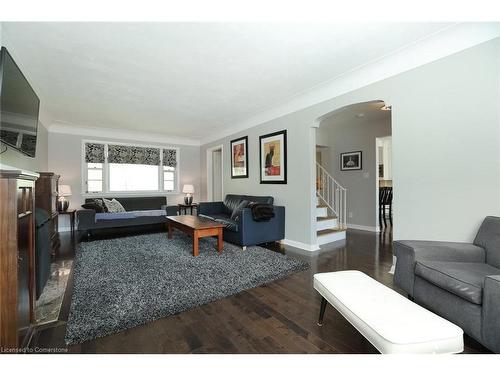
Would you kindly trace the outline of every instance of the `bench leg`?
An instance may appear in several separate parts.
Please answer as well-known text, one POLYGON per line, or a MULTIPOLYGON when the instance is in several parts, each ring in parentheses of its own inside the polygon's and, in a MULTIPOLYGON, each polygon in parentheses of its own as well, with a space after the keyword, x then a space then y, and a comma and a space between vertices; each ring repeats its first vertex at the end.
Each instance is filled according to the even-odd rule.
POLYGON ((323 319, 325 311, 327 305, 327 301, 323 296, 321 302, 319 318, 317 324, 318 326, 322 326, 323 324, 323 319))

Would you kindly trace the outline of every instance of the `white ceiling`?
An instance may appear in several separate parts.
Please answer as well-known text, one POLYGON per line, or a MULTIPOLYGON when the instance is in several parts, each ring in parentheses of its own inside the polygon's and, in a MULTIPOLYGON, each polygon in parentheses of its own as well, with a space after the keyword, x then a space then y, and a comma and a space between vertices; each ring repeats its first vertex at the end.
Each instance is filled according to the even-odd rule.
POLYGON ((446 28, 449 24, 437 23, 305 24, 203 23, 2 23, 7 45, 37 92, 45 109, 57 121, 83 126, 135 130, 203 140, 227 129, 235 124, 282 103, 325 82, 393 52, 416 41, 446 28))
POLYGON ((347 123, 361 123, 370 124, 375 122, 384 121, 391 122, 391 111, 385 110, 381 110, 385 103, 382 101, 372 101, 370 102, 358 103, 343 107, 328 114, 323 117, 320 123, 320 126, 340 126, 347 123))

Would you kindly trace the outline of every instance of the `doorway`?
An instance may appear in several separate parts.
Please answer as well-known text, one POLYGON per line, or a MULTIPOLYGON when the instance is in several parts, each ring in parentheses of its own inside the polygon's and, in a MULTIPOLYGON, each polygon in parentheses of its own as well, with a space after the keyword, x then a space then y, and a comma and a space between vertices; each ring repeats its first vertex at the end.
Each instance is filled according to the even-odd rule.
POLYGON ((219 145, 214 147, 207 150, 207 197, 208 201, 215 201, 215 202, 223 200, 223 146, 219 145))
POLYGON ((381 232, 392 233, 393 221, 393 192, 392 169, 392 136, 376 137, 376 166, 377 176, 376 187, 378 223, 378 227, 381 232))

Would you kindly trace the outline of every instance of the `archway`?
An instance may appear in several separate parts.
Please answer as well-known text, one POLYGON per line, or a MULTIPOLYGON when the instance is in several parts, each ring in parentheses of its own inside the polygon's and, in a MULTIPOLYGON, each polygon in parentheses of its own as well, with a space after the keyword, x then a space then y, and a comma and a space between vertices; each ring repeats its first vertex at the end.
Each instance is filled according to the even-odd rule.
POLYGON ((392 181, 391 160, 391 147, 387 147, 392 141, 392 126, 391 109, 382 99, 351 104, 338 108, 319 117, 316 121, 316 129, 314 149, 314 166, 316 173, 313 190, 316 203, 316 211, 312 218, 316 231, 316 240, 318 245, 324 245, 346 238, 346 228, 377 232, 382 228, 384 233, 392 232, 392 202, 388 201, 389 194, 383 195, 383 201, 379 202, 379 192, 389 192, 392 197, 392 181), (380 203, 384 203, 380 212, 380 203), (377 146, 382 144, 382 150, 377 146))

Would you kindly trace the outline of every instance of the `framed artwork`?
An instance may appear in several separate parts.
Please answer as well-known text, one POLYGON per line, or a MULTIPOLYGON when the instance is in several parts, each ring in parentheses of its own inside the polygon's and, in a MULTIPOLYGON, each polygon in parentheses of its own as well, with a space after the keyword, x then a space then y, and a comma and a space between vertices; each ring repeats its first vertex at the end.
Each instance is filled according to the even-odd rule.
POLYGON ((260 154, 260 184, 287 184, 287 147, 286 130, 260 136, 259 138, 260 154))
POLYGON ((341 153, 341 164, 340 166, 342 171, 357 170, 361 170, 362 168, 362 153, 361 151, 357 151, 355 152, 341 153))
POLYGON ((246 136, 236 139, 235 139, 230 142, 231 156, 231 178, 248 178, 248 137, 246 136))

